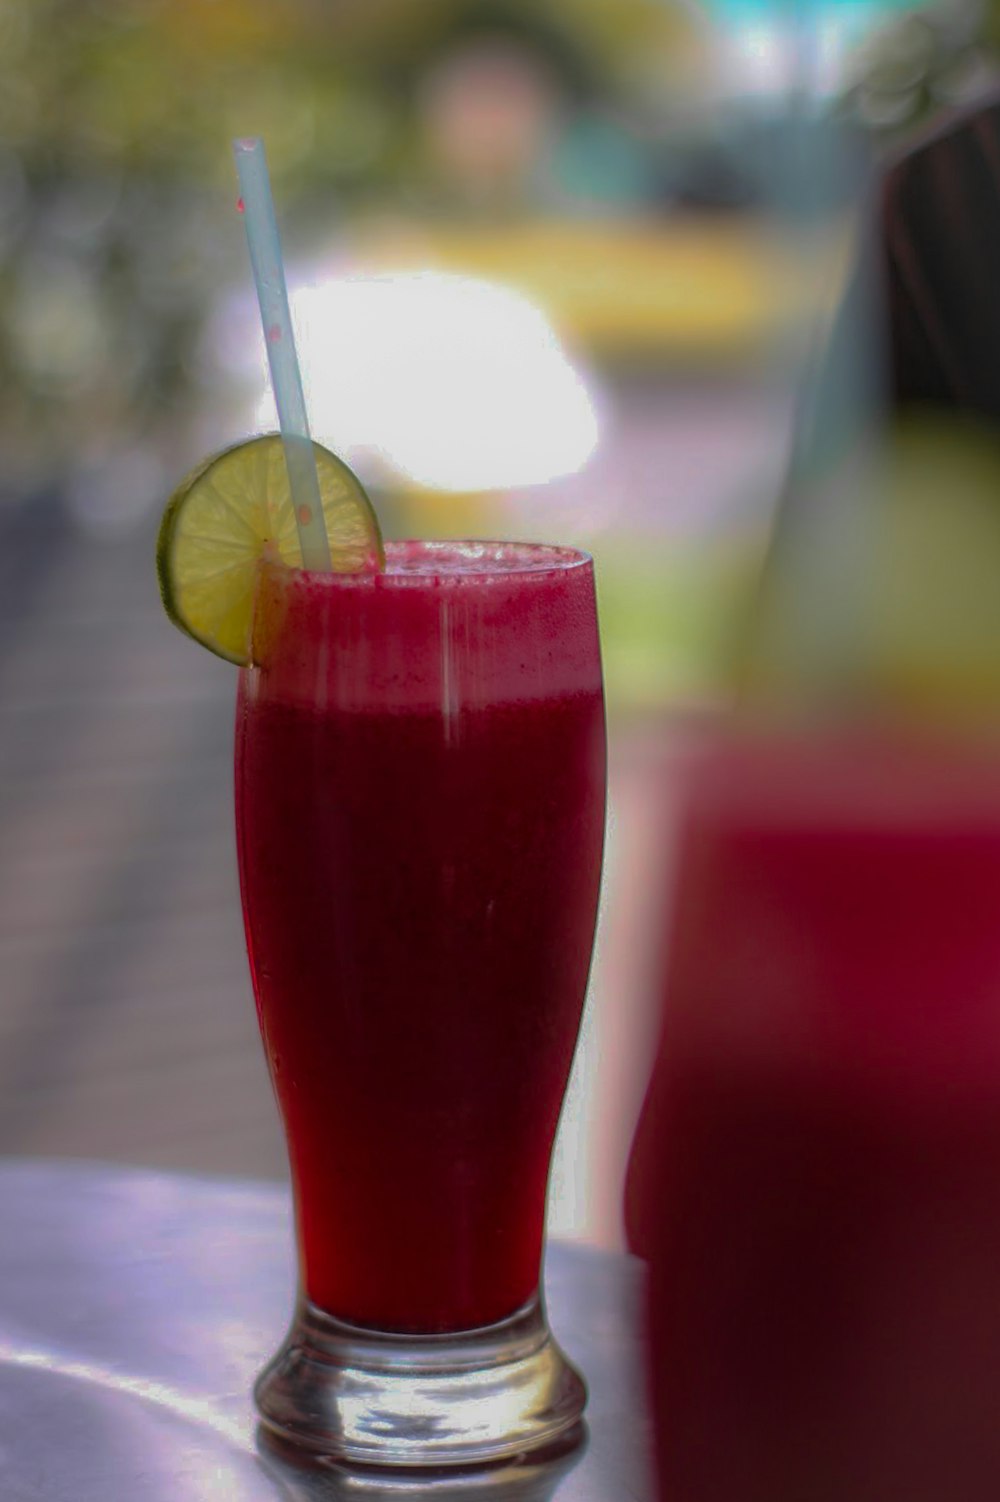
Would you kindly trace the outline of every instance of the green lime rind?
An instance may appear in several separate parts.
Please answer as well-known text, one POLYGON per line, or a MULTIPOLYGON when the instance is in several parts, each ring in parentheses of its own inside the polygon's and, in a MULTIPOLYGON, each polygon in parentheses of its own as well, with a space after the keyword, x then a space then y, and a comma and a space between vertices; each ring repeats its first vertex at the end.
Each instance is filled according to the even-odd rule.
MULTIPOLYGON (((156 548, 157 577, 165 613, 178 628, 223 659, 241 665, 249 661, 251 626, 258 565, 262 557, 277 557, 293 568, 303 564, 289 487, 282 440, 279 434, 267 434, 229 447, 197 465, 172 494, 162 517, 156 548)), ((361 483, 346 464, 321 445, 313 444, 333 571, 345 573, 384 569, 384 550, 377 517, 361 483)))

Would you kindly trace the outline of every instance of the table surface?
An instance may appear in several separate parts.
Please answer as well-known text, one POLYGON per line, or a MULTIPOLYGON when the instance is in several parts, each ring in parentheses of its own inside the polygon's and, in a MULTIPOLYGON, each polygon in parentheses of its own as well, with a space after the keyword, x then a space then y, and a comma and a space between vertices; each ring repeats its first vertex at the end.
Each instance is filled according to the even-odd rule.
POLYGON ((546 1288, 552 1329, 589 1381, 586 1444, 567 1457, 427 1480, 397 1473, 303 1470, 259 1449, 250 1394, 252 1379, 283 1336, 293 1302, 293 1253, 287 1192, 273 1184, 195 1178, 97 1165, 16 1161, 0 1162, 0 1459, 4 1502, 248 1502, 386 1502, 403 1494, 448 1502, 643 1502, 650 1498, 649 1429, 641 1396, 639 1349, 641 1267, 635 1260, 578 1246, 552 1244, 547 1257, 546 1288))

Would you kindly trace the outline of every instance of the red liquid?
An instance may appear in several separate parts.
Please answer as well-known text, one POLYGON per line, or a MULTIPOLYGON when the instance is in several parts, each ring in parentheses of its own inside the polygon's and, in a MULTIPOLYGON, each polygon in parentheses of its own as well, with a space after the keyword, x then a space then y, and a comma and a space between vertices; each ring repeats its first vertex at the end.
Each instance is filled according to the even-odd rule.
POLYGON ((245 676, 237 723, 237 819, 248 944, 265 1046, 286 1129, 295 1191, 304 1291, 317 1306, 358 1325, 402 1331, 456 1330, 497 1321, 523 1305, 537 1289, 550 1152, 578 1029, 591 952, 603 840, 604 734, 598 650, 589 567, 484 578, 480 573, 427 572, 354 585, 293 576, 293 605, 276 597, 259 608, 272 622, 261 669, 245 676))
POLYGON ((676 1502, 986 1502, 1000 1493, 1000 766, 974 755, 837 751, 772 750, 720 760, 691 795, 668 989, 663 1050, 640 1144, 652 1271, 651 1352, 662 1497, 676 1502))

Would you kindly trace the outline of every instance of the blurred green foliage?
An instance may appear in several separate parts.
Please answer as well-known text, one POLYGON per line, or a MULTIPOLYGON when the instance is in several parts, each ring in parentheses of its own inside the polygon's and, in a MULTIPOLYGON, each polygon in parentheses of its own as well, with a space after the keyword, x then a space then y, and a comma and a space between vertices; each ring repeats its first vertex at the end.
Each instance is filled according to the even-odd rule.
MULTIPOLYGON (((419 214, 450 203, 425 136, 420 90, 442 57, 483 32, 523 42, 544 64, 586 124, 633 110, 641 122, 670 117, 671 67, 681 72, 697 26, 684 0, 260 0, 0 0, 0 432, 0 499, 47 484, 125 442, 158 449, 173 469, 194 419, 219 403, 219 372, 201 357, 206 318, 221 289, 245 276, 245 247, 236 215, 229 139, 251 133, 265 136, 288 251, 305 251, 350 216, 370 207, 419 214)), ((893 134, 925 116, 984 56, 980 12, 954 0, 950 8, 903 19, 870 44, 848 102, 873 129, 893 134)), ((1000 0, 994 0, 989 22, 1000 39, 1000 0)))
POLYGON ((129 438, 169 447, 210 398, 197 354, 207 312, 222 285, 243 271, 243 235, 231 209, 234 193, 229 141, 238 134, 264 135, 289 249, 367 202, 404 208, 420 201, 430 175, 415 111, 420 79, 456 39, 485 28, 527 38, 571 90, 625 94, 657 37, 660 46, 672 11, 658 0, 554 0, 336 0, 0 0, 0 374, 6 399, 0 408, 0 497, 50 482, 88 453, 129 438))

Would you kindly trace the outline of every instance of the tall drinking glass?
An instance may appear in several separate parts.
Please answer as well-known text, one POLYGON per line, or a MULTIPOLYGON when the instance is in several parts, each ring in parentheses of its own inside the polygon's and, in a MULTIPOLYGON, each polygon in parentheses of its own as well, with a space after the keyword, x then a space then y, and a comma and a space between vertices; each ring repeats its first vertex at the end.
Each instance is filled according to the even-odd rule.
POLYGON ((236 809, 246 935, 264 1047, 286 1132, 298 1235, 299 1299, 287 1341, 258 1381, 256 1397, 265 1424, 282 1437, 328 1455, 393 1465, 463 1463, 513 1454, 547 1443, 579 1421, 586 1389, 547 1331, 540 1284, 546 1186, 554 1136, 577 1035, 591 955, 602 859, 605 800, 604 709, 592 562, 574 550, 515 543, 389 543, 384 574, 336 576, 264 565, 255 609, 253 666, 242 671, 236 727, 236 809))

